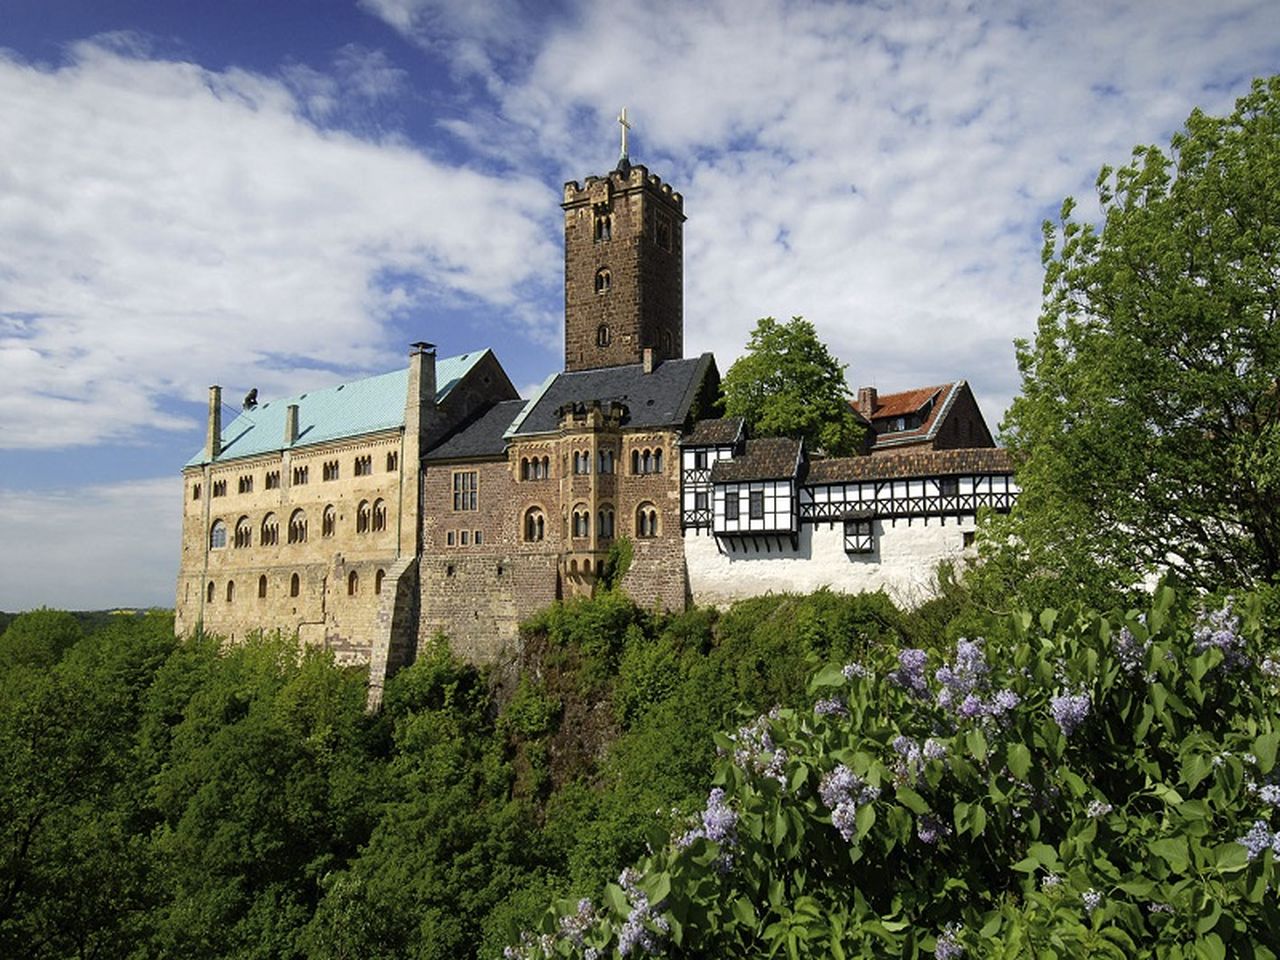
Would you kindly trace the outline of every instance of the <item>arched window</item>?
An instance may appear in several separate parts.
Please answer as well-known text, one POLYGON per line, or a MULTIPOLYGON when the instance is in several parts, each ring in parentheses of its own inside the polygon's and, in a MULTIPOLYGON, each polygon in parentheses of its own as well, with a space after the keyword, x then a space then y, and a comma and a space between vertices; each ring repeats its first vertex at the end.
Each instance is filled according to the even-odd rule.
POLYGON ((576 538, 586 538, 590 536, 590 510, 584 505, 580 504, 574 508, 572 516, 573 522, 573 536, 576 538))
POLYGON ((598 347, 607 347, 611 340, 610 327, 606 324, 600 324, 597 329, 596 342, 598 347))
POLYGON ((206 597, 206 603, 212 603, 214 599, 215 586, 214 582, 210 581, 207 586, 206 597))
POLYGON ((359 588, 359 578, 356 570, 351 570, 347 579, 347 590, 348 596, 357 596, 359 588))
POLYGON ((327 538, 334 536, 336 527, 336 509, 331 505, 326 505, 323 512, 322 519, 322 537, 327 538))
POLYGON ((296 572, 291 575, 290 584, 290 597, 297 598, 300 594, 300 576, 296 572))
POLYGON ((375 572, 374 591, 375 595, 380 595, 382 592, 383 584, 385 577, 385 570, 380 568, 375 572))
POLYGON ((520 465, 520 478, 522 481, 526 481, 530 479, 530 466, 528 458, 521 458, 520 465))
POLYGON ((548 456, 541 457, 540 466, 540 479, 548 479, 550 475, 550 460, 548 456))
POLYGON ((598 455, 598 461, 599 463, 598 472, 602 474, 612 474, 614 471, 614 454, 612 450, 601 450, 598 455))
POLYGON ((260 540, 260 544, 264 546, 272 546, 278 544, 279 526, 276 516, 272 513, 268 513, 264 518, 261 527, 260 540))
POLYGON ((612 507, 606 506, 599 510, 597 518, 597 535, 601 540, 612 539, 614 535, 615 514, 612 507))
POLYGON ((633 449, 631 455, 632 465, 631 470, 632 474, 639 474, 641 471, 641 455, 639 451, 633 449))
POLYGON ((356 533, 365 533, 369 531, 371 526, 371 508, 369 502, 363 500, 358 504, 356 518, 356 533))
POLYGON ((234 544, 236 548, 246 548, 251 546, 252 532, 252 526, 248 516, 242 516, 237 522, 234 535, 234 544))
POLYGON ((545 534, 545 518, 541 510, 535 506, 526 511, 524 522, 524 538, 526 542, 534 542, 543 541, 545 534))
POLYGON ((385 502, 381 499, 376 499, 373 505, 372 514, 372 528, 375 532, 386 530, 387 514, 385 502))
POLYGON ((653 458, 653 468, 652 472, 657 473, 663 473, 663 450, 659 448, 654 451, 653 458))
POLYGON ((653 538, 658 536, 658 514, 653 504, 645 502, 638 507, 636 517, 636 529, 637 537, 645 539, 653 538))
POLYGON ((673 342, 671 332, 664 330, 661 335, 662 344, 664 355, 669 356, 671 355, 673 342))
POLYGON ((258 599, 265 599, 267 595, 267 589, 268 583, 266 575, 260 575, 258 582, 258 599))
POLYGON ((305 543, 307 538, 307 521, 305 513, 302 508, 294 511, 290 518, 288 532, 288 542, 291 544, 298 544, 305 543))
POLYGON ((226 601, 229 603, 234 600, 235 586, 234 580, 229 580, 226 586, 226 601))
POLYGON ((609 291, 611 283, 611 278, 610 271, 606 268, 601 268, 595 275, 594 289, 597 294, 604 294, 609 291))
POLYGON ((226 547, 227 537, 227 529, 225 524, 220 520, 216 520, 211 527, 209 543, 211 549, 220 549, 226 547))
POLYGON ((653 458, 652 451, 645 449, 641 456, 641 473, 648 474, 653 472, 653 458))

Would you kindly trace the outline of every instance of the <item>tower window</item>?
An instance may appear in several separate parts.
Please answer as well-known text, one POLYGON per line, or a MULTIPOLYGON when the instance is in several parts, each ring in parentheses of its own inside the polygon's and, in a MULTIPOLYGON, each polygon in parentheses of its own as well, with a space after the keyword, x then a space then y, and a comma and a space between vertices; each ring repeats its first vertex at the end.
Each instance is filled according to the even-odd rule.
POLYGON ((260 575, 258 582, 258 599, 265 599, 267 596, 268 583, 266 575, 260 575))
POLYGON ((655 226, 656 240, 659 246, 668 251, 672 250, 672 240, 673 232, 671 220, 667 215, 660 213, 656 216, 655 226))
POLYGON ((600 324, 597 330, 596 341, 598 347, 607 347, 611 341, 611 333, 608 324, 600 324))
POLYGON ((296 572, 291 575, 290 584, 290 596, 295 598, 300 595, 300 576, 296 572))
POLYGON ((192 500, 197 501, 201 499, 201 483, 194 483, 192 490, 192 500))
POLYGON ((383 584, 385 577, 385 569, 378 569, 375 574, 374 589, 375 595, 380 595, 382 592, 383 584))
POLYGON ((597 213, 594 218, 594 228, 593 237, 596 242, 609 241, 611 238, 611 217, 607 214, 597 213))
POLYGON ((603 294, 609 291, 611 284, 611 276, 610 272, 606 267, 598 270, 595 276, 594 290, 598 294, 603 294))

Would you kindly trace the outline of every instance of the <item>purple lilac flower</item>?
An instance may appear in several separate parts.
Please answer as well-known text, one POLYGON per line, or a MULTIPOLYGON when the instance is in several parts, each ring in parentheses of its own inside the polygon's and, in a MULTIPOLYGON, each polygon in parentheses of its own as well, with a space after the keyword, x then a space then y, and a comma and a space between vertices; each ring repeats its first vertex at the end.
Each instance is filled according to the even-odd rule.
POLYGON ((584 952, 583 956, 583 960, 600 960, 600 955, 598 949, 594 947, 587 947, 584 952))
POLYGON ((1082 900, 1087 913, 1091 914, 1100 907, 1103 901, 1103 895, 1099 892, 1091 888, 1081 895, 1082 900))
POLYGON ((590 899, 584 898, 579 901, 576 913, 560 917, 559 923, 560 932, 562 936, 578 947, 583 947, 586 934, 596 920, 594 907, 590 899))
POLYGON ((1148 912, 1152 914, 1169 914, 1173 913, 1173 907, 1166 903, 1148 902, 1147 906, 1148 912))
POLYGON ((1261 801, 1273 807, 1280 807, 1280 785, 1274 784, 1269 784, 1259 788, 1257 791, 1258 796, 1261 801))
POLYGON ((1216 648, 1224 654, 1223 667, 1229 672, 1249 665, 1250 661, 1245 652, 1245 638, 1238 633, 1240 622, 1239 617, 1234 615, 1228 602, 1220 610, 1202 614, 1196 624, 1193 634, 1194 649, 1197 653, 1216 648))
POLYGON ((1041 879, 1040 886, 1042 891, 1056 888, 1060 886, 1062 880, 1059 875, 1052 873, 1048 873, 1041 879))
POLYGON ((1087 718, 1091 710, 1091 700, 1089 695, 1082 691, 1075 694, 1064 693, 1052 697, 1050 705, 1052 715, 1065 736, 1070 736, 1087 718))
POLYGON ((918 648, 905 648, 898 653, 898 668, 888 674, 890 680, 916 697, 922 699, 927 699, 929 692, 924 670, 927 660, 927 652, 918 648))
POLYGON ((933 814, 923 814, 917 824, 917 836, 920 841, 928 845, 932 845, 951 834, 950 829, 944 821, 933 814))
POLYGON ((816 715, 823 716, 837 716, 846 717, 850 716, 848 708, 844 702, 837 698, 833 697, 821 699, 815 703, 814 710, 816 715))
POLYGON ((958 939, 961 928, 954 924, 948 924, 936 938, 935 953, 936 960, 957 960, 964 955, 965 949, 958 939))
POLYGON ((865 678, 870 676, 870 672, 866 667, 861 664, 855 662, 844 665, 842 669, 842 675, 846 681, 851 682, 856 678, 865 678))
POLYGON ((939 740, 934 738, 928 738, 925 742, 923 748, 923 754, 926 759, 931 760, 939 760, 944 759, 947 755, 947 749, 946 744, 939 740))
POLYGON ((662 933, 669 931, 669 923, 660 912, 662 904, 650 905, 646 894, 640 888, 641 875, 634 868, 628 867, 619 875, 618 882, 627 895, 631 910, 619 933, 618 950, 624 958, 639 950, 647 954, 656 954, 660 947, 659 935, 647 926, 646 922, 652 924, 662 933))
POLYGON ((1087 816, 1092 819, 1097 819, 1107 815, 1113 810, 1113 806, 1106 801, 1095 799, 1089 803, 1086 812, 1087 816))
POLYGON ((785 787, 785 766, 789 758, 785 749, 774 744, 770 729, 770 720, 774 714, 772 710, 769 715, 759 717, 750 724, 740 728, 735 736, 729 738, 735 742, 734 763, 746 772, 773 779, 785 787))
POLYGON ((1262 662, 1260 666, 1261 672, 1266 676, 1273 678, 1280 678, 1280 660, 1272 657, 1267 657, 1262 662))
POLYGON ((1119 630, 1115 643, 1115 653, 1123 671, 1130 676, 1138 676, 1143 674, 1151 645, 1150 641, 1139 642, 1126 625, 1119 630))
POLYGON ((1008 689, 1001 689, 995 695, 992 704, 993 715, 998 717, 1017 708, 1021 703, 1021 698, 1015 691, 1008 689))
POLYGON ((839 764, 821 778, 818 795, 831 814, 833 824, 846 841, 851 841, 856 829, 855 818, 858 807, 875 799, 879 792, 864 782, 843 764, 839 764))
POLYGON ((706 806, 700 817, 701 825, 688 830, 676 840, 676 846, 681 849, 687 848, 697 839, 704 838, 716 843, 724 848, 717 857, 714 866, 720 873, 729 873, 733 864, 733 855, 730 849, 737 844, 736 830, 738 815, 725 801, 725 791, 718 787, 711 790, 706 806))
POLYGON ((938 694, 938 704, 946 709, 953 709, 958 705, 963 706, 969 697, 985 687, 990 668, 986 660, 981 638, 973 641, 961 638, 957 643, 953 662, 942 666, 934 674, 941 687, 938 694))
POLYGON ((1236 842, 1245 847, 1250 861, 1262 855, 1268 847, 1272 847, 1280 855, 1280 837, 1280 833, 1272 834, 1266 821, 1258 819, 1244 836, 1237 838, 1236 842))

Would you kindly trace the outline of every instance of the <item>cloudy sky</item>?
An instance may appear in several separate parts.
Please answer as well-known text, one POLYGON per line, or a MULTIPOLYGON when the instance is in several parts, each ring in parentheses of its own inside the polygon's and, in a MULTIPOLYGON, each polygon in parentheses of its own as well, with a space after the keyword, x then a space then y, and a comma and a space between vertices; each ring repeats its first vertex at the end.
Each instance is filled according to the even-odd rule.
POLYGON ((617 158, 619 107, 634 121, 630 155, 684 192, 686 209, 686 349, 715 352, 722 372, 740 352, 756 317, 805 315, 848 368, 848 383, 890 390, 963 377, 971 381, 993 427, 1019 387, 1011 340, 1031 334, 1038 309, 1040 225, 1068 195, 1089 199, 1099 166, 1124 162, 1135 143, 1166 143, 1194 106, 1223 114, 1254 77, 1280 71, 1280 6, 1275 0, 1014 2, 507 2, 484 0, 229 0, 203 4, 145 0, 0 0, 0 609, 172 604, 178 549, 181 464, 201 446, 207 385, 219 382, 233 399, 255 385, 264 399, 400 366, 411 340, 434 340, 445 356, 489 345, 524 389, 560 367, 562 310, 561 183, 610 170, 617 158))

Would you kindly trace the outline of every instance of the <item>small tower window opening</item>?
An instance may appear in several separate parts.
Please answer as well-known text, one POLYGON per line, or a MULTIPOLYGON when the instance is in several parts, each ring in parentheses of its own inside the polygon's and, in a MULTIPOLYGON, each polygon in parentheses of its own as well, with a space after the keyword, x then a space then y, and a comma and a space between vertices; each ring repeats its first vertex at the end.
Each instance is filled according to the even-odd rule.
POLYGON ((597 524, 597 532, 598 536, 602 541, 614 538, 615 517, 615 513, 612 507, 605 507, 598 511, 597 524))
POLYGON ((360 534, 369 532, 371 525, 372 514, 371 507, 368 501, 362 501, 358 505, 356 515, 356 532, 360 534))
POLYGON ((258 590, 257 595, 259 599, 265 599, 267 596, 267 591, 268 583, 266 575, 260 575, 258 582, 258 590))
POLYGON ((199 501, 201 498, 201 484, 197 482, 193 484, 192 491, 192 501, 199 501))
POLYGON ((356 476, 363 476, 372 475, 372 455, 365 455, 356 458, 354 462, 354 472, 356 476))
POLYGON ((653 503, 643 503, 638 507, 636 517, 636 529, 638 538, 647 539, 658 537, 658 515, 653 503))
POLYGON ((595 275, 594 287, 596 294, 604 294, 609 291, 611 284, 611 276, 610 271, 606 268, 601 268, 595 275))
POLYGON ((226 586, 225 597, 228 603, 233 602, 235 591, 235 584, 234 580, 229 580, 226 586))
POLYGON ((671 251, 673 246, 673 232, 672 223, 670 217, 663 213, 658 213, 656 217, 656 240, 659 246, 665 250, 671 251))
POLYGON ((614 466, 615 456, 614 451, 606 449, 599 451, 598 458, 598 472, 602 474, 610 474, 614 473, 614 466))
POLYGON ((380 568, 375 572, 374 587, 374 591, 375 595, 379 595, 382 593, 383 585, 385 578, 385 570, 380 568))
POLYGON ((298 544, 305 543, 307 538, 307 519, 304 511, 300 509, 295 511, 290 518, 288 532, 288 542, 291 544, 298 544))
POLYGON ((215 592, 215 585, 213 581, 210 581, 207 586, 206 595, 206 603, 213 603, 215 592))
POLYGON ((272 513, 268 513, 264 518, 261 526, 260 539, 261 546, 273 546, 278 544, 279 526, 276 516, 272 513))
POLYGON ((322 482, 335 481, 339 479, 339 462, 335 460, 324 462, 322 469, 322 482))
POLYGON ((573 511, 573 536, 579 539, 588 538, 590 535, 590 512, 585 506, 581 506, 573 511))
POLYGON ((211 527, 209 543, 211 549, 220 549, 226 547, 227 537, 227 529, 225 524, 220 520, 216 520, 211 527))
POLYGON ((595 242, 605 242, 610 240, 612 229, 611 216, 606 213, 598 212, 594 215, 593 236, 595 242))
POLYGON ((246 548, 251 546, 252 530, 252 526, 247 516, 243 516, 237 522, 234 534, 234 546, 237 548, 246 548))
POLYGON ((334 536, 336 528, 336 511, 332 505, 327 505, 323 511, 322 520, 322 537, 327 538, 334 536))
POLYGON ((590 451, 575 451, 573 455, 573 472, 577 475, 585 475, 590 474, 592 457, 590 451))
POLYGON ((387 512, 385 502, 381 499, 376 499, 373 505, 372 514, 372 531, 377 532, 382 531, 386 529, 387 521, 387 512))
POLYGON ((398 468, 398 453, 394 451, 386 453, 386 472, 395 472, 398 468))
POLYGON ((526 542, 538 542, 543 540, 545 535, 545 516, 539 508, 534 507, 526 511, 524 522, 524 538, 526 542))
POLYGON ((670 331, 664 330, 661 334, 662 349, 664 356, 669 357, 673 356, 673 339, 670 331))
POLYGON ((600 324, 597 329, 596 338, 597 347, 607 347, 611 341, 611 333, 608 324, 600 324))
POLYGON ((357 571, 353 570, 349 573, 347 580, 347 590, 348 596, 357 596, 359 588, 359 579, 357 571))
POLYGON ((300 594, 300 575, 296 572, 292 574, 290 581, 290 597, 297 598, 300 594))

